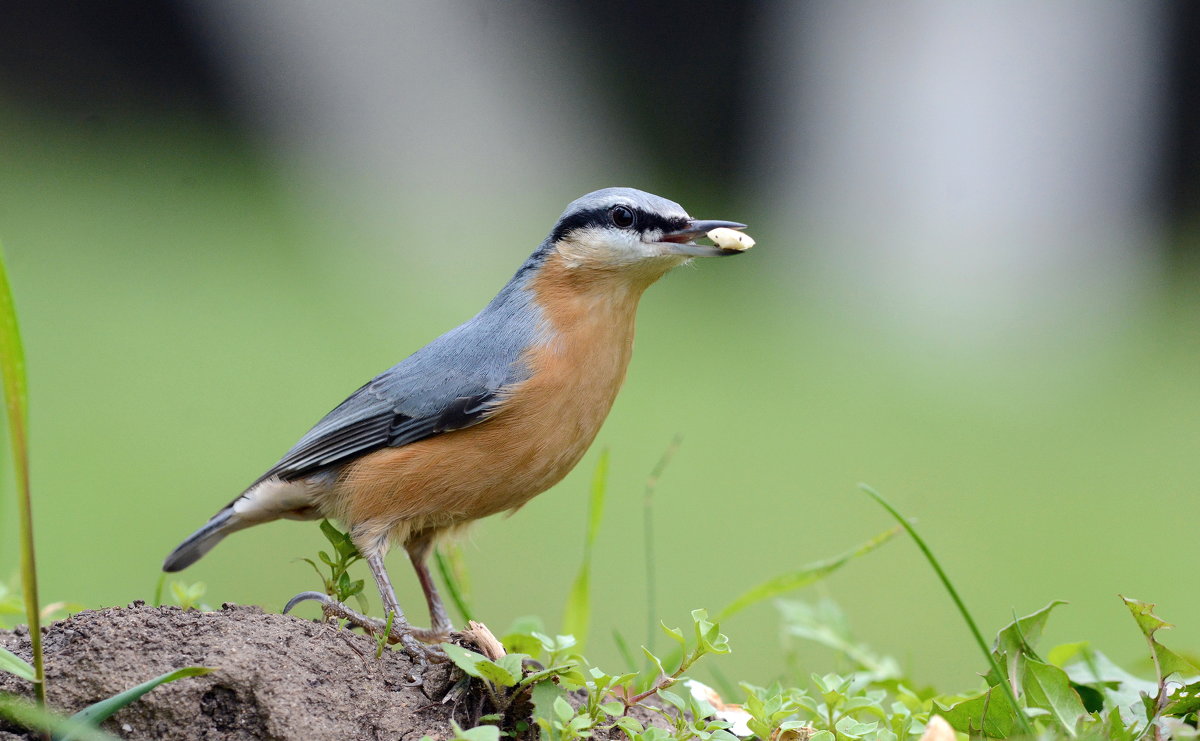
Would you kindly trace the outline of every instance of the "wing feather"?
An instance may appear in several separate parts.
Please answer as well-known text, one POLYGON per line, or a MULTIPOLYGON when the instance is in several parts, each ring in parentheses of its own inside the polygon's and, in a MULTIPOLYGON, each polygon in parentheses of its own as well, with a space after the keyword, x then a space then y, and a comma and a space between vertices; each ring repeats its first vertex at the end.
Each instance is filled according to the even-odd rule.
POLYGON ((445 334, 357 390, 323 418, 255 484, 273 477, 294 480, 344 463, 383 447, 398 447, 484 422, 499 412, 505 390, 529 378, 530 372, 522 353, 544 335, 541 312, 524 286, 523 270, 514 278, 479 315, 445 334))
POLYGON ((256 483, 276 476, 285 480, 294 480, 385 447, 400 447, 443 433, 471 426, 485 420, 494 411, 495 391, 488 391, 446 399, 434 413, 412 416, 387 405, 380 399, 360 399, 368 387, 364 387, 324 418, 269 470, 260 477, 256 483))

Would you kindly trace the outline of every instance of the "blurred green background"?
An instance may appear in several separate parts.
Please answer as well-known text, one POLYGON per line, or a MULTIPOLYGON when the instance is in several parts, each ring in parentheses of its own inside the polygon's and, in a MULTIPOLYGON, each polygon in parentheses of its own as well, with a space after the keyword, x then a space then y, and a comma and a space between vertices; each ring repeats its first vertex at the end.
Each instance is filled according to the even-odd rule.
MULTIPOLYGON (((98 607, 151 598, 164 555, 281 455, 317 419, 367 379, 479 310, 544 236, 568 200, 601 185, 634 185, 679 201, 696 217, 745 220, 760 246, 745 256, 678 270, 645 295, 630 378, 595 446, 572 476, 513 516, 482 521, 463 544, 475 610, 496 631, 531 613, 555 628, 581 555, 589 481, 601 446, 611 450, 609 501, 595 556, 591 658, 613 665, 612 630, 641 643, 646 628, 642 498, 647 475, 676 433, 684 442, 655 492, 659 618, 680 625, 695 606, 718 610, 755 582, 844 551, 891 525, 855 485, 867 481, 917 521, 986 632, 1055 598, 1072 602, 1050 622, 1050 641, 1087 640, 1120 661, 1140 658, 1145 649, 1117 594, 1159 602, 1161 616, 1181 625, 1165 642, 1200 652, 1200 595, 1195 586, 1200 436, 1200 284, 1188 231, 1194 170, 1160 166, 1196 143, 1160 137, 1143 148, 1146 187, 1111 208, 1097 196, 1129 256, 1102 279, 1062 279, 1108 257, 1081 257, 1064 273, 1035 262, 1014 269, 1028 295, 970 282, 998 271, 926 271, 921 289, 890 290, 906 241, 924 206, 869 199, 845 221, 798 218, 794 204, 814 188, 827 200, 856 181, 814 186, 813 146, 790 144, 788 117, 820 95, 801 83, 786 106, 790 62, 762 51, 749 61, 649 56, 641 41, 670 27, 672 2, 618 44, 611 24, 515 5, 511 17, 466 26, 498 49, 522 50, 522 27, 562 24, 592 43, 566 79, 588 84, 574 99, 541 96, 571 85, 512 74, 510 91, 479 72, 496 108, 469 122, 484 144, 437 136, 449 98, 397 99, 402 121, 383 102, 368 105, 385 140, 390 125, 407 152, 393 159, 368 135, 323 149, 311 145, 356 129, 353 115, 327 131, 286 107, 266 112, 224 63, 239 57, 231 4, 195 4, 189 13, 153 15, 119 31, 119 18, 72 26, 51 13, 30 16, 24 28, 68 35, 27 60, 10 52, 0 99, 0 230, 25 336, 30 380, 35 507, 43 599, 98 607), (666 93, 675 84, 730 102, 731 112, 681 113, 666 93), (62 29, 127 52, 107 68, 62 29), (133 53, 141 35, 190 37, 191 52, 172 45, 133 53), (860 240, 862 224, 872 225, 880 258, 839 247, 860 240), (559 138, 530 141, 522 122, 535 120, 559 138), (463 148, 495 154, 477 171, 463 148), (621 63, 661 74, 623 79, 621 63), (963 298, 987 294, 986 312, 963 298), (942 301, 939 286, 963 289, 942 301)), ((900 659, 919 680, 967 688, 981 668, 964 626, 912 544, 899 538, 804 596, 834 596, 865 642, 900 659)), ((274 610, 316 581, 302 561, 322 544, 316 525, 284 521, 235 535, 180 577, 208 582, 207 602, 257 603, 274 610)), ((735 652, 718 666, 725 675, 764 685, 784 669, 776 610, 762 604, 725 624, 735 652)), ((736 9, 696 14, 672 45, 726 28, 725 45, 768 48, 770 12, 736 9)), ((993 223, 1024 220, 1029 236, 1091 234, 1069 204, 1032 215, 997 204, 993 223)), ((402 90, 411 74, 431 85, 468 85, 481 60, 469 57, 455 70, 382 66, 384 81, 402 90)), ((241 70, 312 91, 296 108, 334 106, 305 75, 329 66, 275 66, 258 59, 241 70)), ((0 576, 16 575, 14 508, 8 495, 0 508, 0 576)), ((419 589, 398 553, 389 559, 402 603, 424 623, 419 589)), ((360 7, 352 17, 416 24, 435 10, 360 7)), ((1144 22, 1171 39, 1180 18, 1167 4, 1144 22)), ((862 181, 919 184, 922 168, 904 168, 904 177, 866 172, 862 181)), ((949 196, 940 208, 947 222, 972 223, 949 196)), ((829 670, 827 655, 802 647, 806 669, 829 670)), ((371 102, 374 69, 348 74, 371 102)), ((1095 183, 1085 167, 1063 190, 1085 192, 1095 183)), ((528 56, 544 74, 542 52, 511 51, 515 71, 528 56)), ((834 19, 845 50, 866 44, 834 19)), ((1146 128, 1181 112, 1151 106, 1146 128)), ((1177 59, 1162 75, 1195 73, 1177 59)))

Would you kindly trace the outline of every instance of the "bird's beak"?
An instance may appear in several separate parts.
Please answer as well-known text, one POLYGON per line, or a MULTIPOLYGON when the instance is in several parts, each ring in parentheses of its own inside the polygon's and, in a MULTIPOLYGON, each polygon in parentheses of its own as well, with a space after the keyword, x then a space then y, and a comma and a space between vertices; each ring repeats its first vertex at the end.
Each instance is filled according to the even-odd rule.
POLYGON ((747 225, 735 222, 716 220, 690 220, 686 227, 663 235, 659 240, 664 248, 664 254, 671 254, 692 257, 712 257, 739 254, 740 250, 719 248, 715 246, 694 244, 692 240, 703 236, 714 229, 721 228, 740 230, 745 229, 747 225))

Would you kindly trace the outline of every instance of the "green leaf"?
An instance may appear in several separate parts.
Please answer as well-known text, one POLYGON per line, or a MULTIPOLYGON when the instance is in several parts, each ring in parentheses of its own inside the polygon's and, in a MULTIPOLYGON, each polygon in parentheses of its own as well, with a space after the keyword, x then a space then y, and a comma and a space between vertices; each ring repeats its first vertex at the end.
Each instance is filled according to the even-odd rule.
POLYGON ((866 723, 861 722, 849 717, 843 717, 834 725, 840 735, 852 739, 860 739, 871 736, 875 733, 878 723, 874 721, 866 723))
POLYGON ((481 654, 451 643, 442 643, 441 647, 456 666, 470 676, 481 679, 483 675, 477 667, 479 663, 489 661, 481 654))
POLYGON ((665 688, 657 690, 657 696, 669 704, 682 711, 687 710, 687 704, 681 696, 665 688))
POLYGON ((1136 704, 1140 705, 1140 698, 1143 693, 1149 696, 1156 695, 1158 684, 1133 675, 1118 666, 1102 653, 1094 650, 1086 643, 1076 643, 1057 647, 1048 653, 1053 664, 1061 665, 1073 683, 1090 688, 1102 696, 1106 707, 1116 707, 1124 713, 1127 721, 1132 722, 1136 715, 1129 709, 1136 704))
MULTIPOLYGON (((1067 603, 1061 600, 1054 600, 1040 610, 1015 620, 1002 628, 998 633, 993 645, 999 663, 1007 669, 1008 675, 1007 679, 1018 693, 1022 691, 1021 681, 1024 676, 1024 662, 1027 656, 1035 660, 1040 660, 1034 649, 1041 636, 1050 613, 1056 607, 1067 603)), ((990 671, 987 678, 989 684, 994 685, 1002 681, 990 671)))
POLYGON ((1159 643, 1153 635, 1159 630, 1175 627, 1153 614, 1154 604, 1123 597, 1122 599, 1131 612, 1148 643, 1152 653, 1160 682, 1168 678, 1171 674, 1178 673, 1189 676, 1199 670, 1190 662, 1159 643))
POLYGON ((575 709, 568 703, 564 697, 560 696, 553 701, 553 711, 560 721, 565 723, 575 716, 575 709))
MULTIPOLYGON (((320 578, 324 579, 324 574, 313 560, 309 558, 301 558, 301 560, 309 564, 314 570, 320 578)), ((159 592, 156 592, 155 600, 157 607, 160 600, 161 602, 159 592)), ((159 582, 159 590, 161 590, 163 580, 166 576, 165 572, 159 582)))
POLYGON ((601 452, 592 481, 587 526, 585 532, 582 561, 565 606, 563 620, 563 633, 574 635, 582 648, 587 642, 590 619, 590 577, 593 547, 602 521, 609 462, 609 451, 606 449, 601 452))
POLYGON ((511 686, 521 679, 523 672, 523 661, 530 658, 528 654, 510 653, 499 658, 494 662, 498 668, 502 669, 508 677, 512 677, 512 682, 501 686, 511 686))
POLYGON ((1026 657, 1024 664, 1024 672, 1023 682, 1027 704, 1048 710, 1070 736, 1076 736, 1074 731, 1078 718, 1087 713, 1080 696, 1072 687, 1067 674, 1060 668, 1026 657))
POLYGON ((558 700, 563 698, 564 690, 552 681, 542 681, 534 685, 531 692, 531 698, 533 705, 533 718, 551 720, 555 712, 554 708, 558 700))
POLYGON ((78 741, 120 741, 115 736, 77 720, 60 716, 16 697, 0 694, 0 717, 5 718, 23 727, 40 731, 46 733, 67 734, 78 741))
POLYGON ((17 676, 27 681, 34 681, 35 677, 35 671, 33 666, 14 654, 3 648, 0 648, 0 670, 8 672, 17 676))
POLYGON ((852 550, 833 558, 810 563, 797 570, 770 579, 750 589, 734 600, 719 613, 718 620, 724 620, 736 613, 754 604, 815 583, 823 579, 839 569, 851 560, 871 552, 897 535, 902 529, 896 527, 882 533, 852 550))
POLYGON ((336 548, 341 539, 342 533, 327 519, 323 519, 319 524, 319 528, 326 538, 329 543, 336 548))
POLYGON ((583 680, 576 664, 570 663, 566 664, 554 665, 535 671, 523 676, 519 683, 520 686, 534 685, 549 679, 557 679, 561 686, 571 686, 577 681, 582 682, 583 680))
POLYGON ((832 673, 821 676, 814 673, 810 678, 826 703, 832 706, 844 702, 853 681, 853 677, 844 677, 832 673))
POLYGON ((622 716, 614 721, 615 726, 630 735, 639 735, 644 734, 645 730, 641 722, 631 716, 622 716))
POLYGON ((29 487, 29 476, 27 443, 28 401, 26 383, 25 359, 15 307, 12 297, 2 252, 0 252, 0 370, 3 376, 3 387, 18 488, 27 494, 29 487))
POLYGON ((994 646, 995 650, 1010 655, 1015 655, 1020 652, 1025 653, 1031 653, 1040 639, 1050 613, 1057 606, 1067 604, 1064 600, 1055 600, 1035 612, 1015 620, 1004 627, 998 632, 994 646))
POLYGON ((17 505, 21 578, 34 670, 33 684, 36 701, 40 706, 45 704, 45 690, 40 613, 35 555, 28 439, 28 403, 26 381, 25 360, 18 322, 2 251, 0 249, 0 375, 2 375, 17 490, 17 505))
POLYGON ((642 650, 645 655, 656 669, 658 673, 658 676, 665 676, 669 673, 664 668, 661 660, 647 648, 643 645, 642 650))
POLYGON ((469 675, 487 681, 495 686, 510 687, 516 684, 519 678, 519 673, 515 677, 512 672, 478 653, 450 643, 442 643, 441 645, 453 663, 469 675))
POLYGON ((1176 690, 1170 697, 1167 705, 1162 713, 1167 716, 1182 717, 1191 713, 1200 713, 1200 682, 1194 682, 1176 690))
MULTIPOLYGON (((188 677, 200 676, 211 673, 215 669, 194 666, 178 669, 164 674, 87 707, 71 716, 72 720, 88 724, 95 727, 119 710, 134 702, 160 685, 188 677)), ((76 732, 70 732, 59 736, 59 741, 70 741, 81 738, 76 732)))
POLYGON ((1006 738, 1012 735, 1018 726, 1017 712, 1010 702, 1006 693, 996 685, 986 691, 945 708, 941 708, 939 712, 955 729, 965 733, 977 735, 981 733, 985 736, 995 738, 1006 738))
POLYGON ((723 654, 730 653, 727 637, 719 632, 719 624, 708 620, 708 613, 703 608, 691 611, 697 645, 704 653, 710 653, 723 654))
POLYGON ((455 735, 454 738, 461 741, 499 741, 500 734, 500 730, 497 726, 491 725, 483 725, 465 731, 453 720, 451 720, 451 725, 455 735))
POLYGON ((588 713, 581 713, 570 720, 568 724, 568 729, 576 735, 581 736, 580 732, 594 725, 594 720, 588 713))
POLYGON ((1108 714, 1103 727, 1101 738, 1111 741, 1133 741, 1142 737, 1138 729, 1128 726, 1119 708, 1114 707, 1108 714))
POLYGON ((666 625, 665 622, 660 621, 660 626, 666 634, 681 645, 686 645, 686 640, 682 632, 679 628, 671 628, 666 625))

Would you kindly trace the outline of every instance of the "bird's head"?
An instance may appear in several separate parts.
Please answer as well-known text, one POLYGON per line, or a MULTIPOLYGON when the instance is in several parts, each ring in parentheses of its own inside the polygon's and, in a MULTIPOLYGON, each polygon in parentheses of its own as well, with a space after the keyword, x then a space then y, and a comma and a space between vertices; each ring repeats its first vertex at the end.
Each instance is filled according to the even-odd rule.
POLYGON ((744 229, 744 224, 726 221, 694 219, 677 203, 645 192, 629 188, 606 188, 581 197, 567 207, 548 238, 547 247, 558 254, 568 269, 624 273, 653 280, 672 268, 694 257, 714 257, 740 254, 738 250, 698 244, 692 241, 717 228, 744 229))

